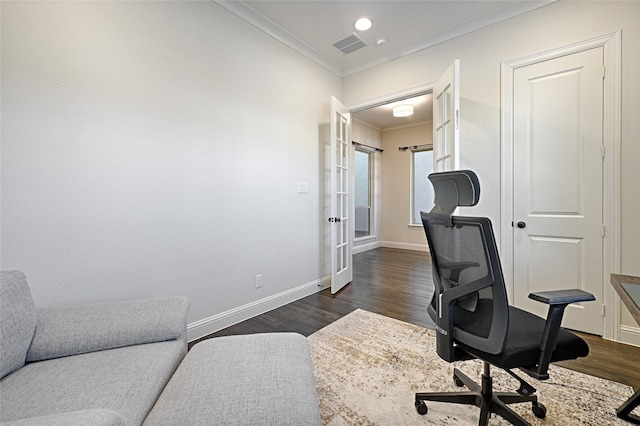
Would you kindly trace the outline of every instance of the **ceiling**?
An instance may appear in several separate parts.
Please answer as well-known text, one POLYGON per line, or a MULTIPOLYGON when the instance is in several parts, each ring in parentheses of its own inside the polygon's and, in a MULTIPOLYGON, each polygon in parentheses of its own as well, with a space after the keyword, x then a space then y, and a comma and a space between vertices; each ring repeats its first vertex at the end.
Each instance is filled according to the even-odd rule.
MULTIPOLYGON (((338 75, 343 77, 396 59, 428 47, 527 12, 557 0, 450 0, 446 1, 426 0, 345 0, 341 1, 329 0, 214 0, 220 5, 338 75), (347 55, 332 45, 355 32, 367 45, 347 55), (359 31, 354 28, 355 21, 365 16, 374 22, 369 30, 359 31), (382 45, 375 44, 378 37, 384 37, 388 40, 382 45)), ((427 100, 415 108, 415 114, 410 118, 392 120, 389 106, 357 114, 380 129, 424 119, 431 116, 431 102, 427 100)))
POLYGON ((428 122, 432 120, 432 96, 430 93, 414 97, 405 100, 393 102, 388 104, 362 110, 352 113, 354 117, 382 131, 428 122), (393 107, 404 103, 413 105, 414 109, 414 114, 408 117, 393 117, 393 107))

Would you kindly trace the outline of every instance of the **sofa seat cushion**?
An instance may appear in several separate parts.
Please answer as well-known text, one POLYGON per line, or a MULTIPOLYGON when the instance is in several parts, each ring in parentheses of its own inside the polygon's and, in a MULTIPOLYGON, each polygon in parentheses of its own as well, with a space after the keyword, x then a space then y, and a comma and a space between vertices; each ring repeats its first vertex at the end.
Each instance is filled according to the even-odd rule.
POLYGON ((129 424, 124 418, 114 411, 105 409, 90 409, 31 418, 2 423, 2 426, 59 426, 80 425, 103 426, 129 426, 129 424))
POLYGON ((124 418, 127 424, 141 424, 185 354, 186 350, 184 341, 169 341, 157 343, 132 346, 30 363, 0 380, 0 421, 5 422, 34 417, 45 416, 90 409, 106 409, 114 411, 124 418))
POLYGON ((289 333, 267 333, 261 334, 220 337, 202 341, 194 346, 183 361, 145 421, 143 425, 176 425, 180 424, 203 425, 207 424, 268 425, 320 425, 321 421, 309 348, 307 339, 299 334, 289 333))
POLYGON ((25 275, 18 271, 2 271, 0 277, 0 379, 21 367, 25 364, 26 355, 35 331, 37 318, 36 308, 29 289, 25 275))

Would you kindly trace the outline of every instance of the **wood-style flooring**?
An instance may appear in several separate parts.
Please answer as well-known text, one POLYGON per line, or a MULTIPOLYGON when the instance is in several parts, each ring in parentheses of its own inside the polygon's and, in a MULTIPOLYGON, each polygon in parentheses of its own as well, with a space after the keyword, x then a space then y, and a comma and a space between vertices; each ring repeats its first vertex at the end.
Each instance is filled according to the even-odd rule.
MULTIPOLYGON (((381 248, 354 255, 354 281, 335 295, 327 289, 222 330, 202 339, 221 336, 267 332, 297 332, 307 336, 356 309, 359 308, 421 326, 434 328, 426 309, 432 294, 432 281, 430 261, 427 253, 386 248, 381 248)), ((635 389, 640 388, 640 348, 605 340, 600 337, 579 333, 590 345, 590 354, 586 358, 557 364, 583 373, 631 385, 635 389)))

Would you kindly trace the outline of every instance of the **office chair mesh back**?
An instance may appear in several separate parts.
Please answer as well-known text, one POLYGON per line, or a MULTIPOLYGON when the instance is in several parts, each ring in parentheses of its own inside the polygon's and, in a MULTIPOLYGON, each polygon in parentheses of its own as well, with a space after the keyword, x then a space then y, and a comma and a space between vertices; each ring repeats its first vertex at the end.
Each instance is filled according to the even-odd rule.
POLYGON ((452 211, 459 206, 471 206, 477 203, 479 196, 479 184, 475 181, 460 181, 460 173, 441 173, 430 177, 436 190, 435 206, 430 212, 421 214, 431 253, 435 289, 429 313, 437 328, 437 349, 440 356, 450 362, 461 358, 460 353, 455 351, 453 340, 495 354, 502 352, 507 331, 509 315, 508 302, 491 224, 488 218, 451 216, 452 211), (447 306, 440 297, 443 292, 454 288, 468 294, 457 300, 450 308, 452 312, 446 312, 447 306), (455 330, 453 336, 448 333, 449 329, 455 330))
POLYGON ((494 354, 501 353, 508 328, 509 310, 499 260, 489 258, 485 246, 493 244, 491 225, 488 219, 478 218, 452 217, 452 226, 447 225, 441 220, 430 218, 426 212, 422 217, 426 233, 430 243, 435 290, 429 311, 431 317, 437 325, 438 353, 444 359, 450 362, 460 358, 454 351, 454 340, 494 354), (439 298, 443 291, 455 288, 467 294, 455 302, 451 307, 451 312, 446 316, 447 303, 439 298), (454 335, 444 334, 443 330, 451 329, 447 321, 452 321, 454 335))

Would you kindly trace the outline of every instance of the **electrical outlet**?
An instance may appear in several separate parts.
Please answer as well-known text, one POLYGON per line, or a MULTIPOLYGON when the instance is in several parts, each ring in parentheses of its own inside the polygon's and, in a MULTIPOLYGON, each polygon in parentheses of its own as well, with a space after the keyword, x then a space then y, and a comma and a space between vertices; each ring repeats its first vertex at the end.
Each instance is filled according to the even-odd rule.
POLYGON ((262 274, 260 274, 255 276, 255 287, 257 288, 261 288, 262 286, 262 278, 263 278, 262 274))

